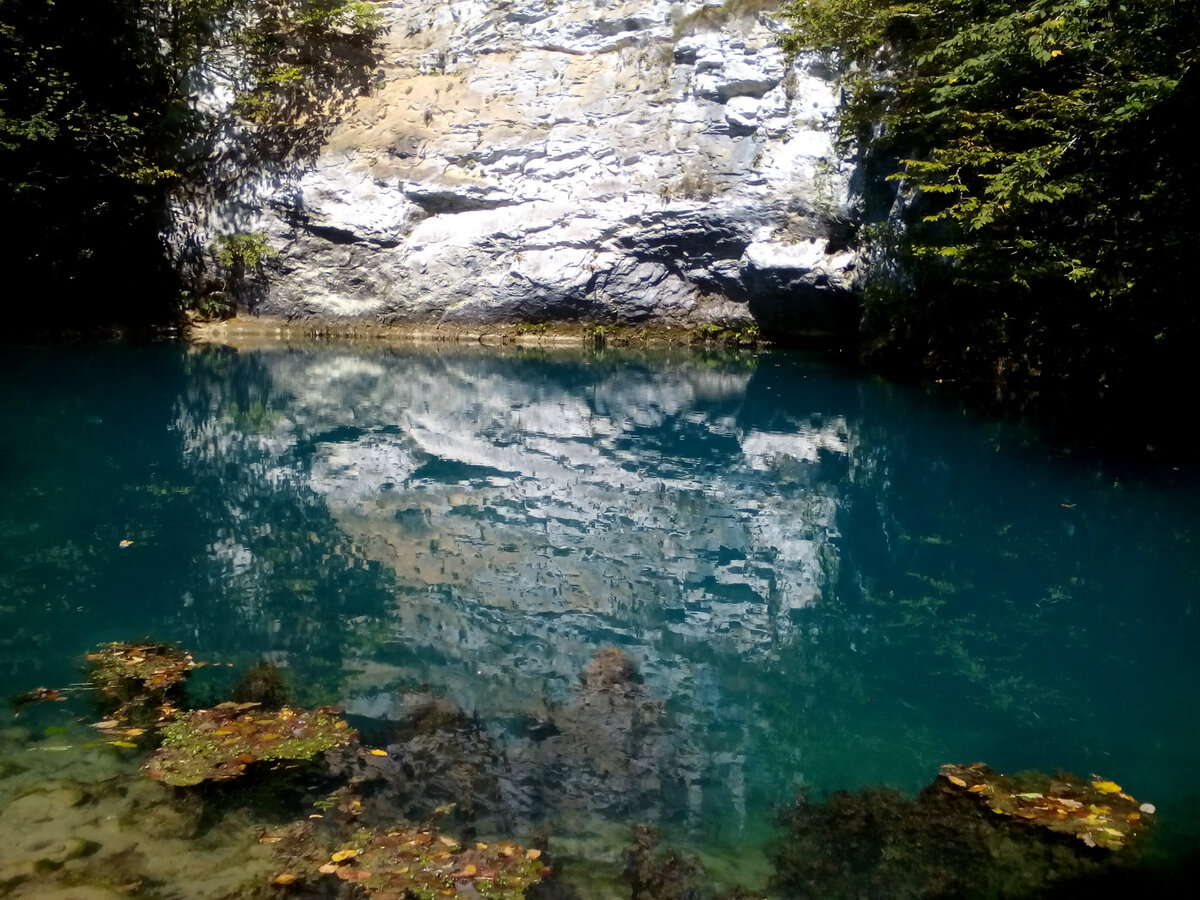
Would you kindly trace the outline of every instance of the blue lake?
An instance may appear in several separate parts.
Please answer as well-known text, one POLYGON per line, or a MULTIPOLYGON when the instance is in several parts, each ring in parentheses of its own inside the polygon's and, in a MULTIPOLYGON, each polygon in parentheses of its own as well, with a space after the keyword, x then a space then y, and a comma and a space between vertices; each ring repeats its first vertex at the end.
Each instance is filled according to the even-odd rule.
MULTIPOLYGON (((82 656, 102 641, 163 639, 223 666, 198 670, 189 687, 195 703, 218 702, 259 659, 278 665, 297 704, 339 704, 366 741, 406 761, 408 780, 389 802, 414 820, 454 801, 458 826, 555 846, 585 897, 608 895, 632 823, 649 822, 711 865, 716 881, 765 882, 777 807, 798 795, 884 784, 915 794, 948 761, 1103 776, 1157 806, 1163 832, 1185 847, 1198 828, 1200 723, 1200 481, 1191 470, 1118 460, 1049 443, 1029 423, 992 421, 937 396, 860 377, 801 354, 593 353, 311 345, 236 350, 162 345, 12 350, 0 370, 0 691, 7 695, 82 682, 82 656), (414 722, 459 723, 422 731, 414 722)), ((61 804, 55 840, 86 832, 91 851, 35 873, 18 836, 30 826, 15 814, 0 814, 0 880, 16 897, 51 897, 49 885, 99 878, 108 853, 142 854, 121 877, 148 877, 162 896, 228 897, 229 884, 186 872, 169 854, 217 852, 189 829, 102 826, 81 812, 110 802, 112 820, 170 790, 138 778, 139 753, 87 738, 96 713, 85 690, 63 702, 23 707, 0 734, 0 803, 35 795, 61 804)), ((227 812, 231 836, 289 813, 252 805, 227 812)), ((245 861, 247 879, 270 863, 229 839, 225 852, 245 861)))

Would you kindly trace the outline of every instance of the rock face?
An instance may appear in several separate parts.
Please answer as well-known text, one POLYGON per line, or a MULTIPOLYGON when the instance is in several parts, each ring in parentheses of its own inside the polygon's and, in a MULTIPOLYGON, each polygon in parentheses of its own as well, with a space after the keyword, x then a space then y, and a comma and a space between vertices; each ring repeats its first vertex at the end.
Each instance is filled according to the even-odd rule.
MULTIPOLYGON (((857 256, 846 248, 852 214, 849 164, 833 149, 831 119, 838 97, 830 75, 815 57, 788 63, 777 44, 773 2, 684 3, 661 0, 396 0, 378 5, 387 23, 376 87, 353 103, 316 155, 305 162, 241 178, 238 188, 180 203, 176 232, 202 247, 221 234, 262 230, 280 255, 264 267, 255 290, 242 296, 258 312, 289 316, 456 323, 569 320, 633 322, 759 324, 766 330, 821 334, 853 324, 857 256)), ((231 126, 224 155, 248 129, 231 126)))

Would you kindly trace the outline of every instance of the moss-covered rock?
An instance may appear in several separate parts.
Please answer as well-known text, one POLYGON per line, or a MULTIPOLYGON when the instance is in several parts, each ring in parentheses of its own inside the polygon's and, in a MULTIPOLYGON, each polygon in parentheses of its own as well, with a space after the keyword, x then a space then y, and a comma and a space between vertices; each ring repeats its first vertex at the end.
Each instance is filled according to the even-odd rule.
POLYGON ((101 645, 97 651, 86 655, 86 659, 92 663, 91 682, 102 693, 124 701, 128 694, 145 692, 156 693, 164 692, 185 680, 189 672, 198 666, 191 653, 168 644, 113 642, 101 645))
POLYGON ((963 792, 975 798, 994 814, 1011 817, 1014 821, 1076 837, 1089 847, 1119 850, 1148 826, 1154 812, 1153 804, 1141 804, 1114 782, 1098 778, 1085 779, 1065 774, 1047 776, 1040 773, 1025 773, 1015 776, 1001 774, 980 763, 967 766, 950 764, 942 766, 939 773, 939 786, 944 790, 963 792))
POLYGON ((233 703, 229 702, 210 709, 188 712, 161 727, 163 744, 144 766, 149 778, 177 786, 190 786, 206 781, 227 781, 241 776, 251 764, 261 761, 282 760, 309 760, 329 749, 348 746, 356 736, 334 708, 320 707, 314 710, 298 710, 286 707, 276 711, 261 711, 256 703, 233 703))
POLYGON ((1138 863, 1133 840, 1144 828, 1152 807, 1141 808, 1113 782, 1032 773, 1015 776, 1000 775, 982 765, 942 767, 939 776, 914 799, 887 788, 835 792, 819 803, 803 797, 781 816, 785 831, 776 849, 774 887, 790 897, 831 899, 873 897, 912 900, 971 897, 975 900, 1018 900, 1060 891, 1072 896, 1075 887, 1123 877, 1138 863))
POLYGON ((373 900, 399 900, 403 898, 434 900, 448 896, 481 896, 490 900, 520 900, 528 889, 550 872, 541 859, 541 851, 522 847, 509 841, 463 843, 430 827, 398 826, 390 829, 363 833, 360 839, 335 851, 319 871, 349 882, 359 883, 373 900))

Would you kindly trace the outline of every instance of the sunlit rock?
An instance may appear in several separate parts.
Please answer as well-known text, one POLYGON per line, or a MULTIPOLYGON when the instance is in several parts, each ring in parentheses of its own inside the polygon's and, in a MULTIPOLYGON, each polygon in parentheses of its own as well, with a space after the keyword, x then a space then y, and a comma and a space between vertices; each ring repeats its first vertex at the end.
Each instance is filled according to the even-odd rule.
MULTIPOLYGON (((380 5, 386 24, 374 88, 350 103, 316 154, 284 165, 256 164, 237 149, 254 131, 231 120, 209 162, 222 190, 180 200, 173 244, 194 261, 218 234, 264 230, 278 255, 242 299, 258 311, 289 316, 470 323, 525 320, 602 320, 681 323, 761 321, 775 330, 818 333, 845 326, 853 317, 856 268, 839 246, 857 214, 850 187, 852 163, 834 147, 832 121, 839 95, 826 65, 818 57, 784 58, 770 3, 735 12, 713 3, 632 0, 615 4, 581 0, 521 0, 506 4, 416 0, 380 5), (814 241, 815 255, 798 270, 788 254, 797 241, 814 241)), ((232 97, 219 77, 199 102, 211 113, 230 108, 232 97)))

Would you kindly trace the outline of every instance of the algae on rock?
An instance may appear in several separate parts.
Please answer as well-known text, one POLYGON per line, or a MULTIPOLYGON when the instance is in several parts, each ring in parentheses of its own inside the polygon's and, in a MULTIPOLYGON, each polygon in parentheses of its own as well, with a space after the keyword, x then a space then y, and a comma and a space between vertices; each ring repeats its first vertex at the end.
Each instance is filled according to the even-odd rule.
POLYGON ((322 707, 309 711, 285 707, 277 711, 267 712, 256 709, 260 704, 227 702, 210 709, 189 712, 162 727, 163 745, 143 767, 151 779, 177 786, 190 786, 206 781, 227 781, 241 776, 253 762, 274 760, 309 760, 330 749, 349 745, 356 736, 334 708, 322 707))

